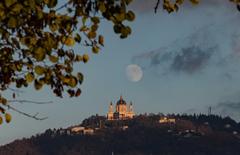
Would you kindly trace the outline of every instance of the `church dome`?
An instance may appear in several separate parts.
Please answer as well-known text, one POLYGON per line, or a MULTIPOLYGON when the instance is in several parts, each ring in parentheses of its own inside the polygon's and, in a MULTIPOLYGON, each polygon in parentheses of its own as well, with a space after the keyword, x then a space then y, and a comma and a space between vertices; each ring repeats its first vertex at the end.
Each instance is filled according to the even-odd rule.
POLYGON ((121 95, 120 98, 117 103, 117 105, 126 105, 127 103, 126 104, 125 99, 124 101, 121 95))

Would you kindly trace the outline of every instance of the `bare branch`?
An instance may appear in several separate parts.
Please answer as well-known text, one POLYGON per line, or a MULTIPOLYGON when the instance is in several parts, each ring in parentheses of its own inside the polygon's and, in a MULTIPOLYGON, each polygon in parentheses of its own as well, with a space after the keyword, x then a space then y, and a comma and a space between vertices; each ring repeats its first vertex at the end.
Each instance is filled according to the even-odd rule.
POLYGON ((154 8, 154 12, 156 13, 158 9, 160 1, 161 0, 157 0, 157 2, 154 8))
POLYGON ((66 7, 68 7, 66 6, 70 3, 68 2, 66 3, 63 4, 63 5, 56 9, 56 12, 66 7))
POLYGON ((24 93, 24 91, 16 89, 9 87, 8 86, 8 90, 12 91, 13 92, 20 93, 24 93))
POLYGON ((23 115, 34 119, 37 120, 44 120, 48 118, 49 117, 40 117, 36 116, 40 113, 37 113, 34 115, 29 114, 21 111, 9 105, 5 105, 9 108, 7 109, 10 109, 23 115))
POLYGON ((8 102, 15 103, 13 102, 18 103, 27 103, 40 104, 50 104, 54 102, 50 101, 46 102, 41 102, 26 100, 8 100, 8 102))

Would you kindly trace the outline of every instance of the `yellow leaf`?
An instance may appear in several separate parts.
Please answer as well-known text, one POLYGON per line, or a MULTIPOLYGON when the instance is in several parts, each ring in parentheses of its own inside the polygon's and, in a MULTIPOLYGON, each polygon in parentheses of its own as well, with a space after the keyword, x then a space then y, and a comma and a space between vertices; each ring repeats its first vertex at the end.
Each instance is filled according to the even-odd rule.
POLYGON ((81 89, 78 88, 75 94, 76 98, 77 97, 81 95, 81 89))
POLYGON ((199 0, 189 0, 194 4, 198 4, 199 2, 199 0))
POLYGON ((89 58, 90 57, 86 54, 84 54, 83 57, 83 62, 86 63, 88 62, 89 58))
POLYGON ((41 66, 37 65, 39 66, 34 67, 36 68, 34 69, 36 74, 41 75, 45 72, 45 68, 41 66))
POLYGON ((43 0, 44 3, 47 4, 49 3, 49 0, 43 0))
POLYGON ((176 3, 180 5, 185 1, 183 0, 176 0, 176 3))
POLYGON ((104 2, 99 2, 99 9, 101 12, 105 12, 106 10, 106 8, 104 2))
POLYGON ((3 120, 1 116, 0 117, 0 124, 2 124, 3 120))
POLYGON ((33 73, 27 73, 27 76, 26 74, 25 78, 28 83, 30 83, 34 80, 34 76, 33 73))
POLYGON ((87 26, 83 25, 80 29, 81 32, 84 32, 89 30, 89 28, 87 26))
POLYGON ((98 28, 98 25, 97 24, 93 24, 91 27, 91 31, 96 32, 98 28))
POLYGON ((49 60, 53 63, 59 62, 58 61, 58 57, 54 56, 49 56, 49 60))
POLYGON ((53 32, 54 32, 59 29, 59 28, 58 24, 54 23, 49 25, 49 29, 53 32))
POLYGON ((36 90, 40 90, 42 88, 43 84, 44 83, 39 82, 41 81, 35 80, 34 85, 34 86, 36 90))
POLYGON ((6 105, 7 103, 7 99, 6 99, 2 97, 1 96, 0 101, 3 105, 6 105))
POLYGON ((69 46, 73 46, 75 43, 75 42, 74 38, 70 37, 67 37, 64 42, 65 44, 65 45, 69 46))
POLYGON ((20 12, 23 7, 21 4, 18 3, 14 5, 12 9, 12 11, 16 13, 20 13, 20 12))
POLYGON ((122 27, 121 30, 121 36, 119 37, 126 38, 131 32, 131 31, 130 27, 122 27))
POLYGON ((70 78, 68 77, 63 77, 62 79, 63 83, 68 84, 70 82, 70 78))
POLYGON ((75 61, 80 62, 78 61, 82 61, 82 56, 78 55, 76 55, 75 60, 75 61))
POLYGON ((91 39, 95 38, 96 36, 96 32, 92 31, 91 30, 88 34, 88 38, 91 39))
POLYGON ((118 22, 119 21, 123 21, 125 18, 125 13, 119 13, 115 15, 115 16, 118 22))
POLYGON ((0 19, 4 19, 5 18, 5 14, 4 10, 0 8, 0 19))
POLYGON ((84 79, 84 78, 83 74, 79 72, 77 75, 78 81, 79 79, 80 84, 82 84, 82 83, 84 79))
POLYGON ((126 19, 129 21, 133 21, 135 19, 135 15, 132 11, 128 11, 126 15, 126 19))
POLYGON ((41 61, 45 58, 46 54, 45 48, 44 50, 42 47, 38 47, 34 52, 34 57, 37 61, 41 61))
POLYGON ((99 52, 99 47, 95 46, 92 47, 92 52, 96 54, 99 52))
POLYGON ((98 17, 92 17, 91 20, 93 23, 98 24, 100 21, 98 17))
POLYGON ((17 19, 14 17, 10 17, 7 24, 9 28, 16 28, 17 26, 17 19))
POLYGON ((99 37, 98 41, 100 45, 104 46, 104 37, 101 35, 99 35, 99 37))
POLYGON ((74 77, 70 77, 70 79, 68 83, 69 86, 73 88, 77 85, 77 79, 74 77))
POLYGON ((5 120, 8 124, 11 120, 12 119, 10 114, 8 113, 6 113, 5 116, 5 120))

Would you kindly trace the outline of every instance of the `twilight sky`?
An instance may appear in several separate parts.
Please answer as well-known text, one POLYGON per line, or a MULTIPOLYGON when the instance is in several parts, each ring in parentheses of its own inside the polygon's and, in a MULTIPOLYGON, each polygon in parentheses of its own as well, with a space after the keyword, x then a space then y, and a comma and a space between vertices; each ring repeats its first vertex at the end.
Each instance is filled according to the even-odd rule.
MULTIPOLYGON (((85 64, 80 63, 75 65, 75 69, 84 73, 85 80, 82 86, 82 95, 78 98, 70 98, 66 97, 62 99, 55 97, 47 87, 39 91, 35 91, 31 88, 21 90, 17 99, 25 99, 39 101, 53 101, 53 104, 43 105, 37 105, 28 103, 24 104, 16 103, 15 107, 31 114, 39 112, 39 116, 45 116, 49 117, 47 120, 39 121, 11 112, 13 116, 13 121, 9 124, 5 124, 1 125, 0 144, 5 144, 17 138, 28 137, 35 134, 43 132, 49 128, 63 128, 80 123, 85 118, 95 114, 105 115, 108 109, 108 105, 112 100, 114 104, 118 99, 121 94, 127 102, 133 101, 134 109, 137 114, 144 113, 156 113, 161 112, 166 113, 207 113, 207 107, 212 106, 213 113, 220 114, 224 116, 229 115, 239 121, 240 119, 240 89, 239 85, 240 75, 240 39, 239 22, 240 14, 234 5, 229 3, 228 0, 203 0, 201 4, 197 6, 185 5, 180 9, 178 13, 168 14, 161 9, 154 15, 153 8, 156 0, 136 0, 135 4, 131 6, 137 13, 137 18, 131 25, 133 32, 131 36, 124 40, 119 39, 113 32, 111 25, 103 21, 101 31, 105 36, 105 46, 98 55, 91 54, 89 63, 85 64), (136 64, 143 68, 143 78, 138 82, 130 82, 126 76, 125 69, 130 64, 136 64)), ((85 49, 79 46, 74 49, 80 53, 84 53, 85 49)))

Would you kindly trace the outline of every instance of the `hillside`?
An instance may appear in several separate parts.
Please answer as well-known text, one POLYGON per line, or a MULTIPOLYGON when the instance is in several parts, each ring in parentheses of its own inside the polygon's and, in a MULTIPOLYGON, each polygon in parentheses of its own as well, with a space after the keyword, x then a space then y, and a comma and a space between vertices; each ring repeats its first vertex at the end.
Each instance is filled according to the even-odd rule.
POLYGON ((228 117, 224 118, 213 115, 209 116, 203 115, 167 115, 169 116, 150 114, 152 115, 137 115, 133 120, 111 121, 107 121, 105 117, 101 116, 92 116, 89 118, 84 120, 81 124, 65 129, 51 130, 47 130, 43 133, 28 139, 17 140, 0 148, 0 154, 3 155, 113 155, 181 155, 239 155, 240 149, 240 124, 228 117), (168 119, 174 120, 171 123, 168 119), (159 122, 160 118, 163 122, 159 122))

